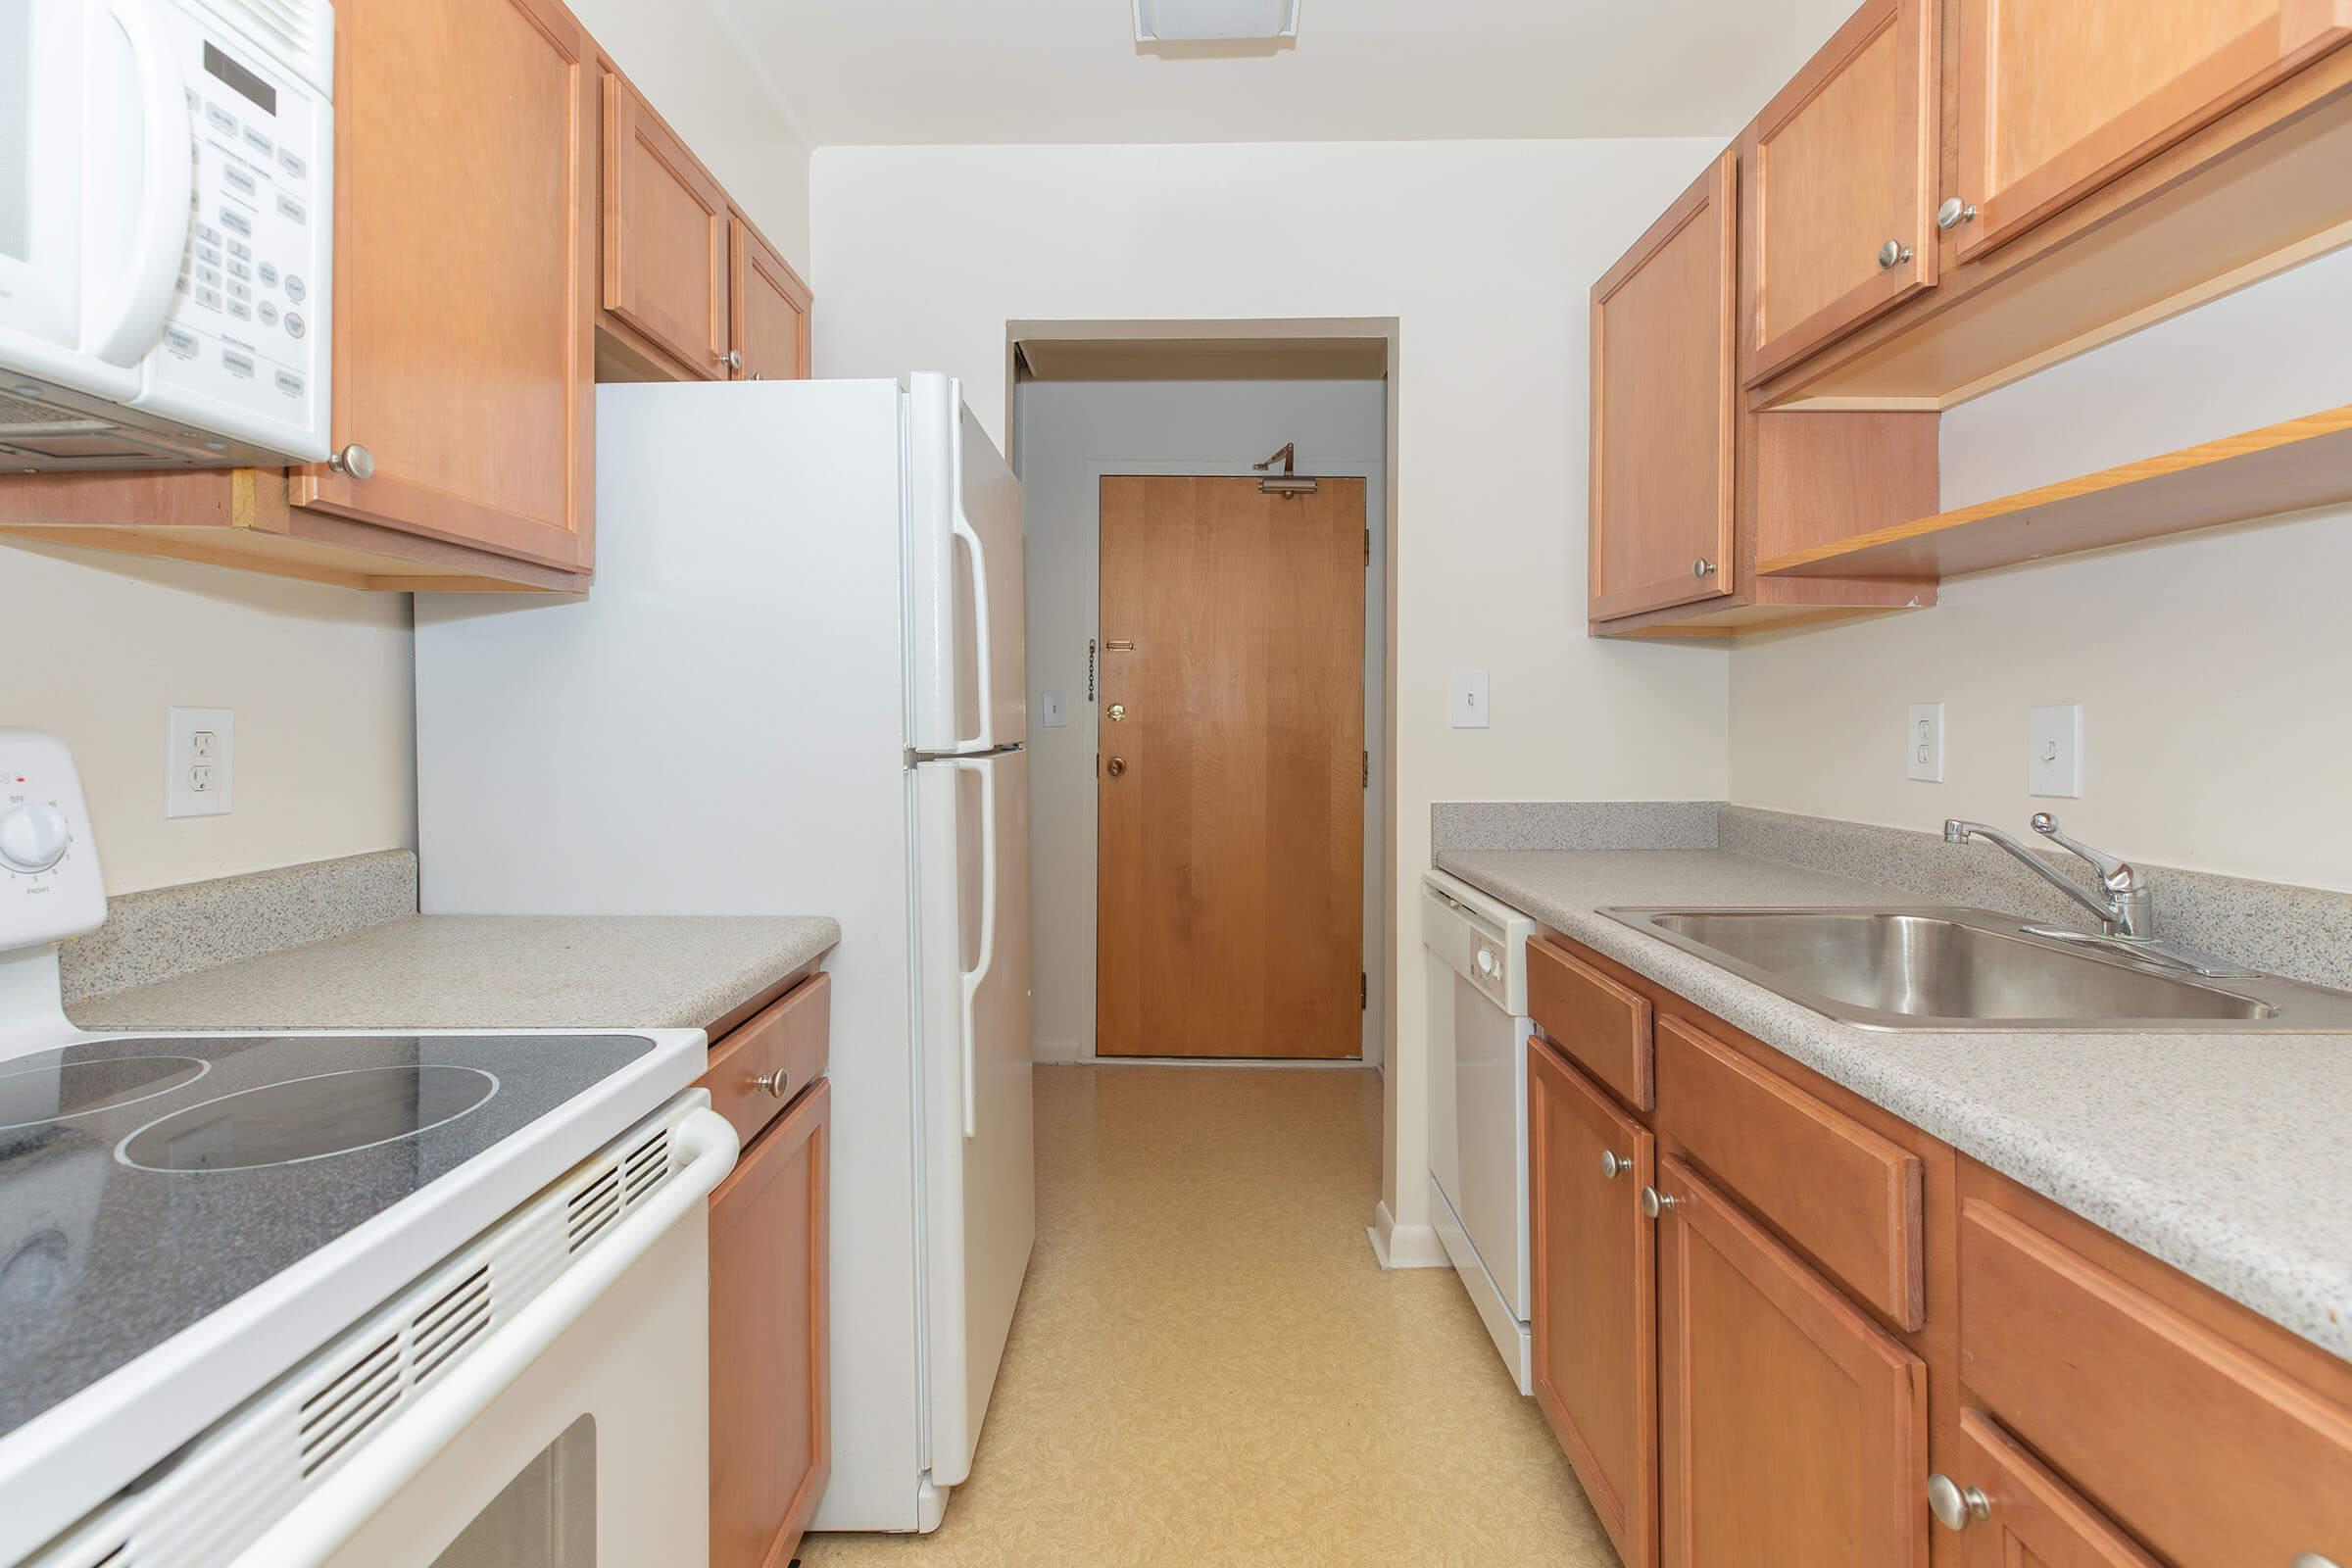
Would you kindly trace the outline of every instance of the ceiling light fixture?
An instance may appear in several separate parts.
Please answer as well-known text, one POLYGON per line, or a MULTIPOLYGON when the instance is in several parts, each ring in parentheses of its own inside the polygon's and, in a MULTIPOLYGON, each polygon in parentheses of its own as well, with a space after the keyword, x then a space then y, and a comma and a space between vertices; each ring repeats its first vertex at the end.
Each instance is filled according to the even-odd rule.
POLYGON ((1299 0, 1133 0, 1137 43, 1183 42, 1296 38, 1299 0))

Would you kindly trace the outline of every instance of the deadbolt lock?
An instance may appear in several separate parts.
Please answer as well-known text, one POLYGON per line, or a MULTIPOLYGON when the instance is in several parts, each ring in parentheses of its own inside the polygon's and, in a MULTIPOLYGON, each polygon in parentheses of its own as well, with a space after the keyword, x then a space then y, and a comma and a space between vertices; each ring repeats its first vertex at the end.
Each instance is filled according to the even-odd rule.
POLYGON ((1106 771, 1110 776, 1115 778, 1121 776, 1126 772, 1128 764, 1123 758, 1114 756, 1108 761, 1106 765, 1106 771))
POLYGON ((1120 703, 1113 703, 1108 706, 1107 716, 1113 722, 1122 721, 1126 715, 1126 710, 1124 705, 1120 703))

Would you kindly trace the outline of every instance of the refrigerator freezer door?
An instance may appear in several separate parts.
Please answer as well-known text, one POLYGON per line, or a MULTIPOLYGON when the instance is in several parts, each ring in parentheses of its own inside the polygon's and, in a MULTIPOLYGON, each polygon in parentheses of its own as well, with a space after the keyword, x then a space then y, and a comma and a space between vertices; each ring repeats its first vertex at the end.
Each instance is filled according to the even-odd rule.
POLYGON ((1025 604, 1021 492, 1008 466, 961 400, 958 381, 935 374, 916 374, 907 383, 908 480, 906 529, 909 662, 912 684, 908 746, 919 755, 977 754, 1023 743, 1025 727, 1025 604))
POLYGON ((935 1487, 953 1487, 967 1477, 1035 1236, 1032 1112, 1026 756, 1010 752, 926 762, 915 767, 924 1117, 925 1251, 928 1306, 930 1470, 935 1487))

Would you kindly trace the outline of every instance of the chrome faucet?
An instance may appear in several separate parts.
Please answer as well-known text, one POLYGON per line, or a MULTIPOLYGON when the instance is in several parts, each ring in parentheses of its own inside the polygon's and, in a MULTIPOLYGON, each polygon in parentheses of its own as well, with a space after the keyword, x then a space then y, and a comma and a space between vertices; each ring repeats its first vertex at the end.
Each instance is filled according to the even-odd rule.
POLYGON ((2152 891, 2139 870, 2131 863, 2067 837, 2051 814, 2039 811, 2030 819, 2032 830, 2087 862, 2095 870, 2103 897, 2096 897, 2055 870, 2027 846, 1999 829, 1978 822, 1947 818, 1943 835, 1948 842, 1962 845, 1979 836, 1995 844, 2100 920, 2103 935, 2096 937, 2059 928, 2026 927, 2033 934, 2105 948, 2166 966, 2216 978, 2248 978, 2258 973, 2156 938, 2152 891))
POLYGON ((2081 844, 2064 834, 2051 814, 2039 811, 2030 819, 2033 830, 2093 866, 2105 898, 2095 897, 2057 871, 2027 846, 2001 830, 1983 823, 1947 818, 1943 836, 1951 843, 1964 844, 1977 837, 1988 839, 2099 919, 2106 936, 2151 941, 2155 938, 2152 893, 2138 869, 2120 858, 2081 844))

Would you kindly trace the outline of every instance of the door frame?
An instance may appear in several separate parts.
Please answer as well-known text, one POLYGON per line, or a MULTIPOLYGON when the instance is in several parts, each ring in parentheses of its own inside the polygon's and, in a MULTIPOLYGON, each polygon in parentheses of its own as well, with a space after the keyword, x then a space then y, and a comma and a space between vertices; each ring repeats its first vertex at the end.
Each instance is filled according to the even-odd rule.
MULTIPOLYGON (((1388 541, 1386 535, 1386 466, 1382 454, 1302 465, 1298 477, 1363 480, 1370 552, 1364 582, 1363 671, 1364 747, 1369 754, 1369 777, 1363 799, 1359 959, 1367 981, 1357 1058, 1207 1058, 1097 1054, 1095 1021, 1099 1015, 1098 953, 1086 954, 1093 1002, 1074 1054, 1045 1054, 1052 1042, 1039 1042, 1037 1060, 1166 1065, 1351 1068, 1382 1067, 1389 998, 1384 956, 1385 821, 1389 787, 1386 684, 1388 541)), ((1257 454, 1226 461, 1090 458, 1084 466, 1090 492, 1092 557, 1085 580, 1088 597, 1086 624, 1099 653, 1101 642, 1101 486, 1106 476, 1260 479, 1257 454)), ((1100 911, 1100 776, 1096 776, 1088 791, 1088 899, 1100 911)), ((1071 708, 1084 713, 1085 742, 1100 748, 1100 702, 1074 692, 1071 708)))

